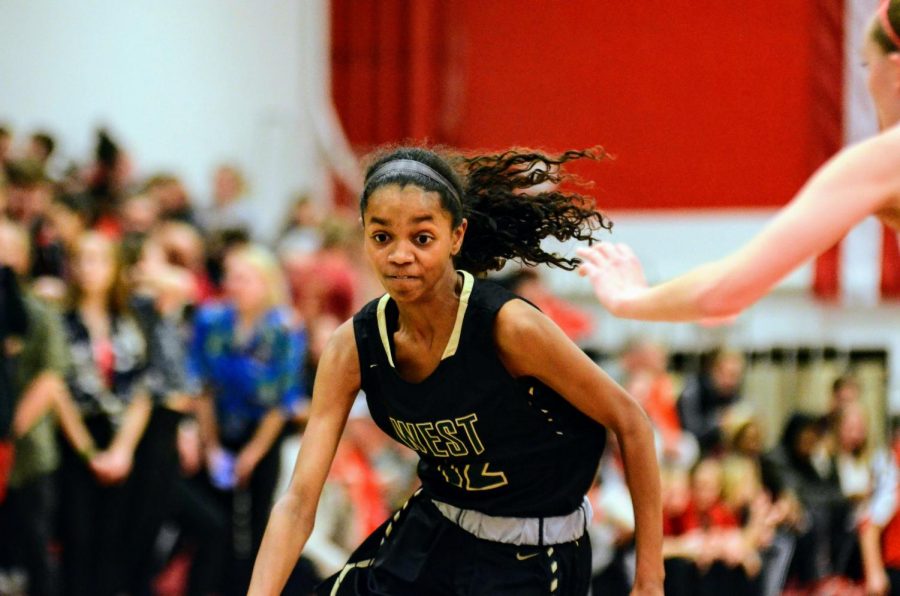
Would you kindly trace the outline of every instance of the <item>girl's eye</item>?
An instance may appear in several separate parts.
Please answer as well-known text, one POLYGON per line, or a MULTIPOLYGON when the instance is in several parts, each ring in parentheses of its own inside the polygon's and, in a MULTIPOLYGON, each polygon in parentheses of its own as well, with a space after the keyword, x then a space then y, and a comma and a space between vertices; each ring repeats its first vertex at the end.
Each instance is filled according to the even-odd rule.
POLYGON ((386 242, 388 238, 387 234, 383 233, 376 233, 372 235, 372 238, 375 242, 380 244, 386 242))
POLYGON ((418 244, 423 245, 424 245, 428 243, 433 239, 429 236, 424 234, 421 234, 415 237, 418 244))

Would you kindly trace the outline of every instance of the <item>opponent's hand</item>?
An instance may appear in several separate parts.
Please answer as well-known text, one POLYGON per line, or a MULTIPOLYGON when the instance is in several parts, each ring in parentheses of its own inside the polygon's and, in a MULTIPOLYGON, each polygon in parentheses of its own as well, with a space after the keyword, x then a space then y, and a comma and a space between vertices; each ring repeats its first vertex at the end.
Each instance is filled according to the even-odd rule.
POLYGON ((620 316, 622 305, 635 298, 647 290, 648 286, 640 262, 630 247, 624 244, 600 243, 588 248, 579 248, 576 252, 584 260, 579 269, 579 275, 589 278, 599 302, 614 315, 620 316))

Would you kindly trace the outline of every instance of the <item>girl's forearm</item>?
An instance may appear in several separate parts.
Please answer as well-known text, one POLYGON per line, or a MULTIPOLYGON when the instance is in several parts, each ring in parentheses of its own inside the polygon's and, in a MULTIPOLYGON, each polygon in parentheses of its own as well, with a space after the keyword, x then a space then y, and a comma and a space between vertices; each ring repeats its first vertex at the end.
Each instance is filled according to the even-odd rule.
POLYGON ((664 574, 662 554, 662 517, 660 475, 655 453, 652 430, 648 421, 641 411, 637 410, 629 418, 629 422, 619 436, 623 455, 626 478, 632 498, 635 515, 635 532, 637 561, 636 581, 662 585, 664 574))

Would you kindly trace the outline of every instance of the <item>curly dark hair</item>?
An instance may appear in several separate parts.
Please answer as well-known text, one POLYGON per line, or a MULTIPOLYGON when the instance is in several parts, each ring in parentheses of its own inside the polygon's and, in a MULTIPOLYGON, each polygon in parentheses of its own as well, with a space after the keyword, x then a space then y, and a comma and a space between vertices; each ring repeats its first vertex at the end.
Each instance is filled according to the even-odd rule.
POLYGON ((502 153, 467 156, 451 153, 445 150, 419 147, 402 147, 377 152, 366 173, 366 180, 360 200, 360 210, 364 215, 370 196, 375 190, 388 184, 413 185, 439 194, 442 207, 451 215, 454 228, 466 218, 468 225, 461 251, 454 259, 455 266, 475 274, 500 269, 509 258, 529 266, 545 264, 573 271, 581 260, 545 251, 540 244, 546 238, 553 237, 561 241, 572 239, 593 243, 595 231, 612 229, 611 221, 593 207, 593 199, 577 193, 564 191, 557 187, 560 183, 578 180, 564 172, 563 164, 578 159, 602 160, 608 156, 601 148, 567 151, 555 157, 530 149, 512 149, 502 153), (383 164, 401 159, 418 161, 438 172, 451 185, 452 189, 426 175, 403 169, 372 176, 383 164), (543 191, 534 187, 549 182, 553 187, 543 191))

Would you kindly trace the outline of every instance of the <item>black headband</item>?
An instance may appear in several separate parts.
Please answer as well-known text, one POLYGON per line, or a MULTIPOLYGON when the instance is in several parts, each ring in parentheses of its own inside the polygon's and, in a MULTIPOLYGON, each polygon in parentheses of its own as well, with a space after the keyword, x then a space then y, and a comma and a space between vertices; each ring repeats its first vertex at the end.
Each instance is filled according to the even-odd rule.
POLYGON ((408 159, 395 159, 387 162, 378 167, 370 176, 366 184, 367 187, 379 178, 392 174, 404 174, 415 173, 423 176, 443 187, 452 198, 461 206, 462 202, 459 192, 456 189, 445 177, 428 165, 416 160, 408 159))

